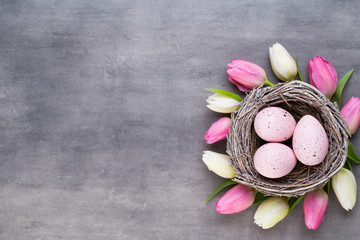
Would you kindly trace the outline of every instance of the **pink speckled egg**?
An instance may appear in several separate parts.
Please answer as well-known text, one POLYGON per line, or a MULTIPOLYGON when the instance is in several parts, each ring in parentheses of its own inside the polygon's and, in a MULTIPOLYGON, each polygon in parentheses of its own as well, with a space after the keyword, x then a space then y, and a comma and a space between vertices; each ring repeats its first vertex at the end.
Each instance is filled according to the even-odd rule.
POLYGON ((304 115, 299 121, 296 126, 293 136, 293 148, 295 155, 299 161, 306 165, 315 165, 321 163, 325 158, 328 152, 329 141, 326 133, 322 125, 317 119, 310 115, 304 115))
POLYGON ((270 178, 279 178, 284 176, 290 173, 294 168, 296 164, 296 158, 292 149, 284 144, 278 143, 267 143, 260 147, 256 152, 254 156, 254 165, 256 170, 263 176, 270 178))
POLYGON ((290 113, 283 109, 278 107, 267 107, 259 112, 256 116, 254 122, 254 127, 255 131, 259 137, 266 141, 271 142, 281 142, 287 140, 292 137, 296 124, 294 117, 290 113))

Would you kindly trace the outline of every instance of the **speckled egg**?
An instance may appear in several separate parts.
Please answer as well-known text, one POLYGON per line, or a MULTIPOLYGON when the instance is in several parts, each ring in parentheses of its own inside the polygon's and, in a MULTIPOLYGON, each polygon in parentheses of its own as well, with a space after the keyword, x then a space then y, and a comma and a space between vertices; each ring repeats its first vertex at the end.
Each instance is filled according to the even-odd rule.
POLYGON ((322 125, 317 119, 310 115, 305 115, 298 122, 294 131, 293 138, 293 148, 295 155, 299 161, 306 165, 315 165, 321 163, 325 158, 328 152, 329 141, 326 133, 322 125))
POLYGON ((259 137, 266 141, 271 142, 281 142, 287 140, 292 137, 296 124, 294 117, 290 113, 283 109, 278 107, 267 107, 259 112, 256 116, 254 122, 254 127, 255 131, 259 137))
POLYGON ((260 147, 256 152, 254 156, 254 165, 256 170, 263 176, 270 178, 279 178, 284 176, 290 173, 294 168, 296 164, 296 158, 292 149, 284 144, 278 143, 267 143, 260 147))

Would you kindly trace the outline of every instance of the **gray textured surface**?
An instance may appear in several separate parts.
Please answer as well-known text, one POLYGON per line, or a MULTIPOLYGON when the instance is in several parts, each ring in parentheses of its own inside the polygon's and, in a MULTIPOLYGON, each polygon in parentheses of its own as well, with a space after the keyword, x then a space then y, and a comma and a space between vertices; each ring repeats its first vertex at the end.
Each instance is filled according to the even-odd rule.
MULTIPOLYGON (((302 74, 307 76, 307 60, 320 54, 334 64, 340 77, 352 68, 357 69, 344 92, 345 101, 352 95, 360 96, 360 38, 359 19, 360 1, 297 1, 289 4, 285 1, 210 1, 63 1, 21 1, 9 0, 0 2, 0 148, 0 239, 237 239, 359 239, 360 206, 349 212, 343 211, 332 192, 324 223, 315 231, 307 230, 303 222, 302 205, 298 206, 286 219, 270 230, 265 231, 253 224, 254 207, 237 215, 217 215, 214 206, 217 198, 204 206, 204 199, 223 180, 207 170, 201 160, 202 151, 206 149, 224 152, 224 141, 207 147, 202 138, 209 125, 222 115, 211 112, 205 107, 206 87, 237 91, 227 80, 225 72, 227 62, 236 58, 246 59, 262 66, 272 81, 276 82, 268 58, 268 47, 277 40, 299 58, 302 74)), ((359 133, 352 138, 355 147, 359 153, 359 133)), ((360 176, 360 168, 355 166, 355 173, 360 176)))

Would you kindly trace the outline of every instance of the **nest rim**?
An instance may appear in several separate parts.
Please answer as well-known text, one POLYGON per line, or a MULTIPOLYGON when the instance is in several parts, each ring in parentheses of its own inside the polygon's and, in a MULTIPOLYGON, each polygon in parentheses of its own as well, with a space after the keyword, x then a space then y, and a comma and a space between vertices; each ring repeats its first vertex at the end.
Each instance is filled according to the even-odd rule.
POLYGON ((254 89, 243 99, 238 109, 231 114, 232 123, 227 140, 227 152, 230 157, 230 164, 234 168, 236 176, 232 179, 239 183, 249 186, 262 193, 269 196, 290 197, 296 197, 324 186, 332 176, 336 174, 344 165, 346 161, 348 143, 349 129, 336 104, 332 103, 319 91, 311 85, 301 81, 294 80, 290 82, 280 83, 270 87, 266 86, 262 86, 254 89), (253 126, 253 122, 257 113, 264 108, 271 106, 282 107, 293 115, 297 121, 307 112, 315 117, 323 126, 327 134, 329 141, 329 150, 323 162, 314 166, 306 166, 297 161, 297 165, 292 172, 281 178, 273 179, 267 178, 259 174, 256 170, 253 163, 253 156, 257 148, 266 142, 262 140, 256 135, 253 126))

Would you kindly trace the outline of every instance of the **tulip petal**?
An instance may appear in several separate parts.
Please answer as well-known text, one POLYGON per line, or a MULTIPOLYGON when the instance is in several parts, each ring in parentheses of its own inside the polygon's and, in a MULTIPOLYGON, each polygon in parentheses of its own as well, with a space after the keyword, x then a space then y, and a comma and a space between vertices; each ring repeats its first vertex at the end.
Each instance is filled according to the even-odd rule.
POLYGON ((264 229, 267 229, 272 227, 275 225, 287 216, 289 210, 289 206, 287 202, 287 201, 282 198, 278 197, 271 197, 263 202, 259 207, 256 212, 254 218, 256 224, 264 229))
POLYGON ((216 204, 216 211, 222 214, 231 214, 243 211, 250 207, 253 203, 255 198, 255 191, 249 187, 241 184, 239 184, 227 191, 224 196, 218 200, 216 204))
POLYGON ((240 104, 240 102, 232 98, 216 93, 215 94, 211 96, 206 100, 209 104, 210 105, 207 105, 208 108, 216 112, 225 113, 230 113, 236 110, 240 104))
POLYGON ((269 53, 271 65, 274 73, 278 78, 284 81, 290 81, 294 80, 294 79, 297 74, 297 67, 295 61, 287 51, 281 44, 277 43, 276 43, 271 47, 269 49, 269 53))
POLYGON ((216 174, 224 178, 232 178, 236 176, 234 170, 230 165, 229 162, 230 162, 230 158, 228 155, 216 153, 217 152, 208 151, 204 151, 203 157, 202 159, 210 171, 212 171, 216 174))
POLYGON ((211 144, 221 140, 226 139, 226 137, 229 133, 229 130, 231 126, 231 119, 227 117, 222 117, 224 118, 221 118, 210 126, 204 137, 205 140, 207 140, 206 144, 211 144))
POLYGON ((227 73, 229 77, 230 82, 234 83, 241 91, 251 91, 253 88, 258 87, 264 84, 267 80, 265 71, 259 66, 253 63, 247 61, 241 60, 233 60, 232 63, 229 63, 227 73))
POLYGON ((332 98, 331 97, 334 93, 336 89, 338 80, 336 71, 332 64, 325 59, 319 56, 316 57, 312 59, 310 59, 308 64, 309 68, 309 74, 310 84, 314 86, 328 98, 332 98))
POLYGON ((343 168, 332 178, 332 183, 333 189, 342 207, 347 211, 352 209, 355 205, 356 201, 357 187, 356 180, 354 175, 350 170, 343 168))
POLYGON ((349 101, 345 104, 341 111, 341 115, 343 116, 346 121, 348 125, 350 130, 350 134, 354 134, 357 130, 360 124, 360 99, 357 97, 351 97, 349 101))
POLYGON ((317 190, 316 190, 306 194, 306 196, 304 200, 304 213, 305 223, 308 228, 313 230, 317 229, 321 222, 323 221, 327 207, 328 203, 328 196, 324 190, 320 189, 319 189, 317 190))

